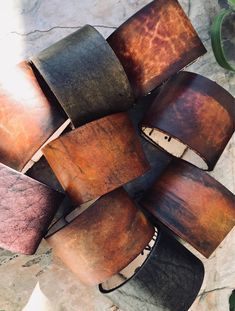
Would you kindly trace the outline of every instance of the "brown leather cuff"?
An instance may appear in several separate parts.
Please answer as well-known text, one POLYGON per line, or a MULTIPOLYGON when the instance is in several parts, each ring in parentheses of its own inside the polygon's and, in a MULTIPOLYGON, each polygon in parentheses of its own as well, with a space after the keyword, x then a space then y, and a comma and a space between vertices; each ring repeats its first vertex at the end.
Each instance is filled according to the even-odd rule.
POLYGON ((33 63, 39 71, 65 111, 75 127, 79 126, 112 113, 128 110, 134 103, 131 87, 122 65, 109 45, 100 33, 91 26, 87 25, 44 50, 31 59, 33 63))
POLYGON ((144 135, 149 141, 175 156, 186 160, 204 169, 212 170, 216 164, 233 133, 235 128, 235 99, 224 89, 214 82, 204 77, 194 73, 186 72, 180 72, 169 80, 164 86, 148 111, 142 122, 141 127, 144 135))
POLYGON ((171 76, 202 55, 206 53, 206 50, 199 38, 190 21, 179 4, 177 0, 159 0, 152 2, 139 11, 118 28, 107 40, 110 45, 118 57, 124 68, 128 77, 136 97, 144 96, 165 81, 171 76))
POLYGON ((43 152, 48 162, 64 189, 76 205, 81 204, 96 198, 109 192, 144 174, 150 168, 147 162, 138 137, 130 120, 126 113, 117 113, 87 124, 68 133, 53 141, 43 148, 43 152))
POLYGON ((65 227, 48 237, 47 240, 52 247, 54 252, 79 278, 84 283, 88 285, 95 285, 105 280, 125 267, 144 249, 151 239, 154 233, 154 229, 142 212, 138 209, 125 191, 120 188, 102 197, 65 227))
POLYGON ((196 248, 201 253, 206 257, 209 257, 233 228, 235 224, 235 196, 227 189, 208 174, 192 165, 180 160, 176 160, 171 163, 163 174, 141 200, 140 204, 158 220, 170 229, 176 234, 196 248))
POLYGON ((24 61, 15 67, 10 69, 1 79, 0 86, 0 124, 1 122, 0 133, 0 162, 14 169, 21 171, 26 171, 27 164, 42 146, 63 124, 66 120, 66 117, 60 109, 52 95, 45 90, 46 94, 42 92, 38 79, 29 64, 24 61))
POLYGON ((33 254, 36 250, 61 202, 64 196, 60 193, 49 188, 45 185, 38 182, 0 163, 0 243, 0 247, 4 248, 13 252, 17 252, 25 254, 33 254))

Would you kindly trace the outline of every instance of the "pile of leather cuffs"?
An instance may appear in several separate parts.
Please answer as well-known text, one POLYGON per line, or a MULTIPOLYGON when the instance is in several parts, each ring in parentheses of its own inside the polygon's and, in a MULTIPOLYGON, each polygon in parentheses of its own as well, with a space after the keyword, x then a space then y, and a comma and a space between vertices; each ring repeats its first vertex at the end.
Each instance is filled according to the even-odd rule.
POLYGON ((29 62, 23 62, 9 72, 9 78, 14 77, 14 83, 5 77, 0 86, 1 121, 0 138, 5 143, 0 145, 0 207, 1 211, 0 246, 12 251, 27 254, 34 254, 43 236, 52 247, 54 252, 82 282, 88 285, 99 285, 100 292, 109 296, 123 311, 156 310, 187 311, 199 292, 204 276, 203 264, 171 235, 165 232, 164 227, 188 242, 206 257, 210 256, 235 225, 235 203, 233 194, 197 166, 205 170, 213 169, 234 132, 235 100, 230 94, 217 84, 202 76, 180 70, 206 52, 204 47, 189 20, 176 0, 158 0, 150 3, 122 25, 106 40, 90 25, 85 26, 31 58, 29 62), (140 124, 141 135, 155 146, 180 159, 172 161, 163 173, 137 204, 122 187, 142 176, 150 169, 136 131, 127 113, 137 100, 146 95, 167 80, 140 124), (50 226, 64 195, 23 174, 39 159, 43 153, 64 190, 76 207, 71 213, 67 213, 57 222, 50 226), (67 134, 62 133, 70 123, 71 127, 67 134))

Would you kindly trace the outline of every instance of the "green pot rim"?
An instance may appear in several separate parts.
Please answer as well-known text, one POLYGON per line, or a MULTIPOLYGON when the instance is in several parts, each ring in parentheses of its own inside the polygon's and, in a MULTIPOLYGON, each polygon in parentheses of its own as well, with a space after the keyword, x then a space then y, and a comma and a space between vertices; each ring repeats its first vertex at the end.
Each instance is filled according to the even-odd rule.
POLYGON ((214 18, 211 29, 211 41, 214 54, 216 59, 219 64, 219 65, 228 70, 235 72, 235 67, 232 66, 227 59, 225 55, 222 43, 222 27, 225 17, 232 13, 234 13, 234 10, 230 9, 226 10, 222 10, 221 13, 214 18))

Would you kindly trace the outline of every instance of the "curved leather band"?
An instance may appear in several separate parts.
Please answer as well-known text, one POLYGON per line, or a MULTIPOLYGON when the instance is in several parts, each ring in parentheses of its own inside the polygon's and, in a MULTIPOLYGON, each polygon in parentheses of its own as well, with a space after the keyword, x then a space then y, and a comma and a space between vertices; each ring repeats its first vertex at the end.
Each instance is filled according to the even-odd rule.
POLYGON ((157 240, 148 258, 134 276, 128 281, 118 288, 111 291, 104 290, 104 285, 99 286, 100 291, 104 293, 123 311, 141 311, 145 310, 152 311, 187 311, 195 299, 199 291, 203 281, 204 275, 204 268, 202 262, 191 253, 177 241, 161 230, 158 234, 157 240))
POLYGON ((40 86, 38 79, 30 66, 27 62, 23 62, 18 65, 5 72, 0 82, 0 140, 0 162, 17 170, 21 171, 39 149, 62 125, 66 121, 66 117, 60 108, 51 94, 46 89, 44 94, 40 86))
POLYGON ((168 227, 176 234, 196 248, 201 253, 206 257, 209 257, 235 225, 235 196, 227 189, 213 178, 203 171, 183 161, 178 160, 172 162, 167 169, 146 194, 141 201, 140 204, 146 209, 158 220, 168 227))
POLYGON ((138 209, 125 191, 120 188, 102 197, 65 227, 46 239, 52 247, 55 254, 60 257, 65 264, 77 275, 82 282, 88 285, 96 285, 105 280, 125 267, 144 249, 151 239, 154 233, 154 229, 142 212, 138 209))
POLYGON ((205 49, 190 21, 176 0, 158 0, 152 2, 139 11, 118 28, 107 40, 121 62, 125 70, 134 91, 136 97, 143 96, 147 94, 171 76, 202 55, 206 53, 205 49))
POLYGON ((25 254, 33 254, 36 250, 48 227, 58 207, 64 196, 60 193, 49 188, 45 185, 38 182, 0 163, 0 247, 4 248, 13 252, 17 252, 25 254))
POLYGON ((214 82, 204 77, 194 73, 186 72, 180 72, 169 80, 164 86, 144 118, 141 125, 144 136, 154 144, 175 156, 180 157, 199 166, 204 169, 212 170, 216 164, 233 133, 235 128, 235 99, 224 89, 214 82))
POLYGON ((112 113, 128 110, 133 104, 133 97, 131 88, 127 77, 123 68, 115 54, 101 34, 91 26, 87 25, 56 43, 41 52, 32 59, 33 64, 35 65, 55 95, 75 127, 79 126, 112 113))
POLYGON ((48 162, 64 189, 74 202, 78 205, 94 199, 111 191, 144 174, 149 168, 138 137, 127 113, 120 113, 111 115, 87 124, 68 133, 53 141, 43 148, 43 152, 48 162))

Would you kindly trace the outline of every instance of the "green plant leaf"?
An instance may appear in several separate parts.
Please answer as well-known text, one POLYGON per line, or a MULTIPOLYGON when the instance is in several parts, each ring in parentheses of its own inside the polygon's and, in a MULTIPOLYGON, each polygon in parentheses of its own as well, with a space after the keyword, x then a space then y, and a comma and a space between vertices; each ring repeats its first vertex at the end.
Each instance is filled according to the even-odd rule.
POLYGON ((230 307, 230 311, 235 311, 235 291, 234 289, 230 297, 229 302, 230 307))
POLYGON ((233 8, 235 8, 235 0, 228 0, 228 4, 233 8))

